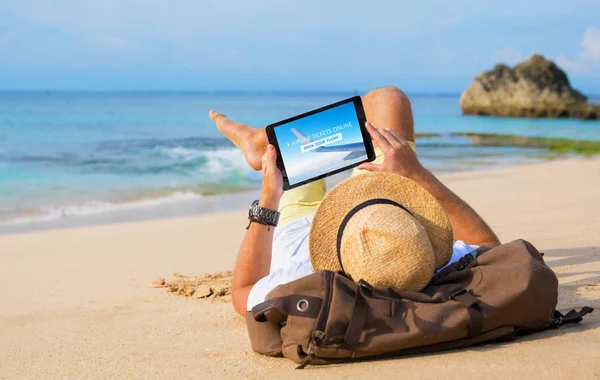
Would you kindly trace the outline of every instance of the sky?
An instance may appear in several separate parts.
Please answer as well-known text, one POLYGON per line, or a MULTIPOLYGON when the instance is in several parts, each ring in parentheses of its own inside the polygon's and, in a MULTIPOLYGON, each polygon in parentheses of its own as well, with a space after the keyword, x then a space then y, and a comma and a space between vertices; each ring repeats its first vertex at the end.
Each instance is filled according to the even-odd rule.
POLYGON ((362 91, 382 85, 396 85, 410 93, 435 93, 460 92, 470 84, 474 76, 500 62, 512 65, 536 52, 554 60, 566 70, 574 86, 585 93, 600 94, 600 0, 505 0, 501 3, 481 0, 423 1, 251 0, 0 0, 0 90, 117 91, 180 91, 315 92, 362 91))

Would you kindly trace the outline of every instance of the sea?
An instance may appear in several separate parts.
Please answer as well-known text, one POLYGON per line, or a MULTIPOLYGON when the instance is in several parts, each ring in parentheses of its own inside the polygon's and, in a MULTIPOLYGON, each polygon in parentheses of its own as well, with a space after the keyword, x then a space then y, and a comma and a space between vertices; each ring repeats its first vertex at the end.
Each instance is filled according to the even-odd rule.
MULTIPOLYGON (((0 226, 60 219, 74 219, 87 215, 107 214, 121 210, 169 206, 202 199, 206 206, 224 195, 255 190, 260 187, 260 174, 251 170, 246 164, 241 153, 217 130, 208 116, 209 109, 215 109, 233 119, 260 128, 277 121, 326 105, 353 95, 349 93, 325 94, 209 94, 187 93, 0 93, 0 226)), ((453 132, 474 132, 600 140, 600 121, 495 118, 462 115, 459 106, 459 95, 409 94, 413 106, 416 131, 420 133, 436 133, 442 136, 419 139, 417 143, 419 156, 425 166, 438 174, 536 162, 553 157, 541 148, 473 146, 467 137, 451 136, 453 132)))

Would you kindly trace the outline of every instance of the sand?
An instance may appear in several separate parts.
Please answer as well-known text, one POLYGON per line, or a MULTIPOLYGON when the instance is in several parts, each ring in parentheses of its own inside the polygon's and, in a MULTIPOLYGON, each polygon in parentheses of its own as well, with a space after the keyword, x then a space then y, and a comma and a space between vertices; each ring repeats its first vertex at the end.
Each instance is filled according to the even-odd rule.
MULTIPOLYGON (((295 370, 291 360, 261 357, 251 351, 242 321, 224 297, 209 296, 204 298, 178 296, 167 288, 153 288, 152 283, 161 277, 169 281, 172 274, 191 275, 220 272, 232 269, 237 251, 244 233, 246 210, 215 214, 4 235, 0 236, 0 379, 159 378, 340 378, 351 379, 374 378, 512 378, 600 378, 600 309, 580 324, 538 334, 511 343, 490 345, 436 354, 295 370)), ((442 177, 443 181, 477 209, 505 242, 522 237, 532 242, 543 252, 560 279, 559 308, 587 305, 600 308, 600 159, 580 158, 486 171, 455 174, 442 177)))

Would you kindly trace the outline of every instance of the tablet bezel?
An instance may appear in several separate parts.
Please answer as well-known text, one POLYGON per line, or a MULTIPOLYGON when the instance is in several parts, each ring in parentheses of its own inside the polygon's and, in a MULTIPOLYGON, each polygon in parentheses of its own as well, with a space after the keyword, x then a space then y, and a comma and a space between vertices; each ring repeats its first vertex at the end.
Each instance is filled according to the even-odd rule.
POLYGON ((365 162, 372 162, 375 158, 375 154, 373 144, 365 125, 366 121, 364 110, 360 96, 355 96, 293 117, 267 126, 266 131, 269 143, 275 147, 277 154, 277 165, 282 172, 283 182, 283 190, 286 191, 303 185, 353 168, 365 162), (354 103, 354 107, 365 146, 368 157, 364 160, 335 170, 294 184, 290 185, 289 181, 274 129, 278 127, 289 123, 336 107, 350 102, 354 103))

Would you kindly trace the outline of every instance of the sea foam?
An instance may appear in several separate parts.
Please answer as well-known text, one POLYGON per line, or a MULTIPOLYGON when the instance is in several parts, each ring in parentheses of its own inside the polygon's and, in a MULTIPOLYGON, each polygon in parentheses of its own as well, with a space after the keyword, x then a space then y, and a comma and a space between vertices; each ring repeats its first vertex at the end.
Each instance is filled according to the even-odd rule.
POLYGON ((201 199, 203 195, 191 192, 174 192, 163 196, 151 197, 143 197, 131 200, 111 202, 91 200, 80 204, 58 207, 53 206, 34 209, 29 209, 25 212, 0 220, 0 224, 6 225, 55 220, 70 217, 96 215, 117 211, 130 210, 154 207, 171 203, 201 199))

